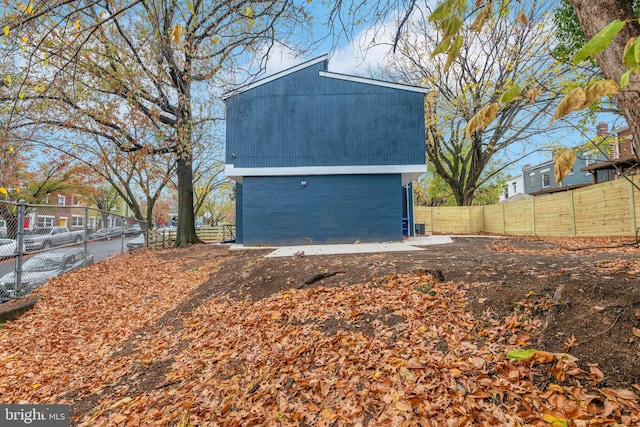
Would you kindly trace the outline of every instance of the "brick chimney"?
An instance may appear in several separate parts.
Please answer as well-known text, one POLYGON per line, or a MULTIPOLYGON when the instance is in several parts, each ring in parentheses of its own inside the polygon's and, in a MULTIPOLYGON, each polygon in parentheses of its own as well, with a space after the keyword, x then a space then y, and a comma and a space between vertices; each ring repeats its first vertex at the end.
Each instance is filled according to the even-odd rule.
POLYGON ((600 137, 605 137, 609 135, 608 127, 607 123, 603 122, 601 122, 597 125, 596 130, 596 135, 600 137))

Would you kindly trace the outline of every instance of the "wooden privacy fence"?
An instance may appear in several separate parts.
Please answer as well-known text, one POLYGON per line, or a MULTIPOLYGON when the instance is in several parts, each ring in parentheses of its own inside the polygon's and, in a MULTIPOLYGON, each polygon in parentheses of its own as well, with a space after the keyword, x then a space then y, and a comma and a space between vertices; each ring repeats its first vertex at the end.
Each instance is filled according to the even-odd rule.
MULTIPOLYGON (((221 225, 217 226, 210 226, 202 227, 196 230, 196 235, 204 242, 220 242, 235 239, 236 228, 235 225, 221 225)), ((148 246, 154 248, 163 248, 173 246, 176 239, 176 229, 155 229, 148 231, 148 246)))
MULTIPOLYGON (((463 207, 415 207, 415 223, 424 224, 427 231, 434 233, 458 233, 463 234, 484 233, 531 236, 557 236, 586 237, 609 236, 635 236, 640 223, 640 192, 632 183, 625 179, 611 181, 578 189, 518 201, 495 205, 463 207)), ((631 177, 636 185, 640 186, 640 174, 631 177)))

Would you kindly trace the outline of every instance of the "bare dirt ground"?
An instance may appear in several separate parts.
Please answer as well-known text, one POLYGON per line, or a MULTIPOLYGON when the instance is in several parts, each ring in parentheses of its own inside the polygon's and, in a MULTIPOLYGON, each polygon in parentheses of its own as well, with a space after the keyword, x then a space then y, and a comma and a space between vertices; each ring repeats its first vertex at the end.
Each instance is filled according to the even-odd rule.
POLYGON ((326 287, 363 284, 388 275, 411 273, 431 273, 441 280, 473 285, 467 305, 479 320, 501 319, 522 312, 539 317, 544 325, 530 341, 536 349, 554 352, 569 352, 584 363, 596 364, 606 375, 604 386, 626 387, 640 383, 640 252, 633 238, 589 239, 545 239, 470 237, 453 237, 454 243, 425 247, 424 251, 364 254, 263 258, 270 250, 226 251, 218 246, 196 246, 190 249, 166 251, 164 258, 192 257, 194 262, 215 253, 226 258, 219 271, 197 290, 199 296, 227 294, 241 299, 260 300, 278 292, 292 288, 326 287))

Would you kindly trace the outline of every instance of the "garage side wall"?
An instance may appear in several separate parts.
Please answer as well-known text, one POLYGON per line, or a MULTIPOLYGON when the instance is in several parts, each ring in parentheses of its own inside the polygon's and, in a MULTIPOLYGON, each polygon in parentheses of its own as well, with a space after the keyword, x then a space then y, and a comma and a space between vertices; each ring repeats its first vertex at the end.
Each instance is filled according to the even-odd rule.
POLYGON ((245 177, 242 186, 242 239, 244 245, 277 245, 339 243, 352 243, 356 241, 379 241, 400 240, 402 236, 402 186, 400 175, 325 175, 321 176, 245 177))

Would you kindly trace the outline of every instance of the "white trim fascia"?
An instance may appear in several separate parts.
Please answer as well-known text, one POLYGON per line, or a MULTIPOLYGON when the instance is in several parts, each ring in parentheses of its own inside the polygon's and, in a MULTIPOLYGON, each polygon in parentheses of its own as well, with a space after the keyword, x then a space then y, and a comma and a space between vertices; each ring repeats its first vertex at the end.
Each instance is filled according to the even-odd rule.
POLYGON ((547 169, 543 169, 539 171, 542 175, 542 173, 550 172, 550 168, 545 168, 547 169))
POLYGON ((225 100, 235 95, 262 85, 298 71, 320 62, 328 60, 328 54, 326 54, 282 71, 276 73, 268 77, 261 79, 249 84, 227 92, 222 94, 222 99, 225 100))
POLYGON ((548 164, 550 165, 555 163, 555 161, 554 160, 551 160, 544 162, 536 165, 523 168, 523 173, 527 173, 529 171, 543 167, 547 165, 548 164))
POLYGON ((232 164, 226 164, 224 172, 226 176, 235 180, 241 183, 244 176, 298 176, 321 175, 349 175, 372 174, 402 174, 404 186, 426 172, 426 164, 404 165, 369 165, 339 166, 315 166, 293 167, 273 167, 251 168, 237 168, 232 164))
POLYGON ((373 85, 415 92, 426 94, 430 92, 428 89, 421 87, 407 85, 389 82, 382 81, 373 79, 353 76, 330 72, 320 71, 319 75, 323 77, 331 78, 373 85))

